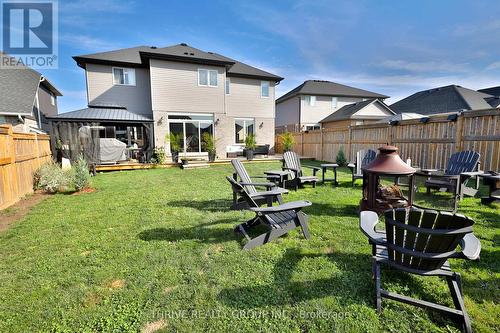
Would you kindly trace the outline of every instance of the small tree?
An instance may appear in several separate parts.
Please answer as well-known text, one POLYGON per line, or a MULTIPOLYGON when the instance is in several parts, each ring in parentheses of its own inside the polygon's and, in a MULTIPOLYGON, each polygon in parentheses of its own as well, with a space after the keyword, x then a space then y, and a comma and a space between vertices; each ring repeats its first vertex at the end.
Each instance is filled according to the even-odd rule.
POLYGON ((182 138, 181 134, 178 134, 171 132, 169 134, 165 135, 165 141, 166 143, 170 143, 170 149, 172 158, 172 162, 177 163, 178 161, 179 152, 181 151, 182 147, 182 138))
POLYGON ((210 161, 214 161, 215 160, 216 152, 216 141, 213 136, 210 133, 206 132, 202 134, 202 145, 203 149, 207 151, 209 155, 209 159, 210 161))
POLYGON ((248 150, 255 150, 256 146, 257 146, 256 142, 256 138, 255 134, 248 134, 245 139, 245 148, 248 150))
POLYGON ((336 157, 336 163, 340 166, 345 166, 347 164, 347 160, 345 156, 344 152, 342 148, 341 147, 336 157))
POLYGON ((284 152, 292 150, 295 143, 295 141, 294 137, 292 133, 287 131, 288 132, 283 133, 280 137, 282 140, 282 141, 284 152))
POLYGON ((89 186, 90 182, 90 178, 91 176, 89 172, 88 165, 82 154, 80 154, 77 159, 74 165, 73 170, 74 168, 73 175, 73 181, 76 191, 80 191, 84 189, 89 186))

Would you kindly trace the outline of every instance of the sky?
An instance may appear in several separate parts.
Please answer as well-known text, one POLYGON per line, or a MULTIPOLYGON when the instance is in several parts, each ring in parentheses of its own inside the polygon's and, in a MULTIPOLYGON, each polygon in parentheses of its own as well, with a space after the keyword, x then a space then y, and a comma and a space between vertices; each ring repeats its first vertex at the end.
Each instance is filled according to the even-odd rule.
POLYGON ((453 84, 475 89, 500 85, 500 1, 423 0, 407 1, 332 1, 268 1, 241 1, 235 0, 185 1, 59 0, 59 69, 40 70, 64 95, 58 100, 60 113, 86 107, 86 91, 84 70, 77 66, 72 56, 143 45, 163 47, 183 42, 205 51, 214 51, 286 78, 276 88, 277 98, 308 79, 329 80, 391 96, 389 104, 420 90, 453 84))

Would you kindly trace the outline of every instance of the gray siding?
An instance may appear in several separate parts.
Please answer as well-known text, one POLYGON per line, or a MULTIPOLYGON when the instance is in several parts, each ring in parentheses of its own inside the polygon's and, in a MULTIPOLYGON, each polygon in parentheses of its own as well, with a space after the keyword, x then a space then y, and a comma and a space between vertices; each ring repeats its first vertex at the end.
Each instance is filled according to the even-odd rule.
POLYGON ((125 106, 128 111, 139 114, 143 114, 151 116, 152 111, 151 104, 151 88, 150 83, 149 70, 142 68, 135 68, 136 86, 113 85, 112 66, 92 64, 86 64, 88 100, 88 104, 117 104, 125 106))
POLYGON ((51 100, 51 94, 46 88, 41 85, 38 89, 38 99, 40 111, 45 115, 48 116, 53 116, 58 114, 57 102, 57 98, 58 97, 54 96, 55 100, 55 105, 52 105, 51 100))
POLYGON ((276 126, 282 126, 299 124, 299 97, 294 97, 276 105, 276 126))

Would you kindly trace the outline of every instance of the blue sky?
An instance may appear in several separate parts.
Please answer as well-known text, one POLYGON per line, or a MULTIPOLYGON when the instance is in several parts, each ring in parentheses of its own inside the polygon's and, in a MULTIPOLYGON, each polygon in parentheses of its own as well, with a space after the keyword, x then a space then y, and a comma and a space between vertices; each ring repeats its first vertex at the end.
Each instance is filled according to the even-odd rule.
POLYGON ((84 71, 73 62, 72 56, 141 45, 167 46, 184 42, 206 51, 214 51, 285 77, 277 89, 278 97, 307 79, 325 79, 370 90, 391 96, 390 103, 419 90, 451 84, 477 89, 500 84, 500 1, 463 1, 457 0, 423 1, 237 1, 233 0, 191 1, 61 0, 59 4, 59 69, 41 71, 65 94, 59 101, 60 112, 65 112, 86 106, 86 99, 84 71))

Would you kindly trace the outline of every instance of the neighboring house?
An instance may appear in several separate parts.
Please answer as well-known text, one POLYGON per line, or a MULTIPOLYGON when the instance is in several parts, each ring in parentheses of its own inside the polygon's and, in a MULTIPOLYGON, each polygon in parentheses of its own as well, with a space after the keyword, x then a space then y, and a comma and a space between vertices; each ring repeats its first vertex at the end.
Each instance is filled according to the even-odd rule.
POLYGON ((415 113, 427 115, 458 112, 466 110, 471 110, 486 109, 499 106, 495 104, 495 96, 479 91, 469 89, 456 85, 447 86, 421 91, 407 97, 389 106, 395 113, 415 113))
MULTIPOLYGON (((272 149, 274 145, 275 109, 275 97, 274 88, 283 78, 216 53, 202 51, 183 43, 176 45, 162 48, 142 46, 74 57, 78 65, 85 70, 87 84, 88 108, 77 111, 80 121, 87 120, 97 110, 101 118, 92 117, 94 122, 105 123, 106 130, 100 132, 107 137, 115 137, 125 141, 137 143, 137 135, 144 133, 143 124, 149 121, 154 123, 151 147, 167 147, 167 154, 170 154, 169 143, 165 138, 168 133, 178 133, 183 139, 183 151, 180 155, 197 156, 208 156, 201 142, 201 136, 206 132, 213 134, 216 140, 218 158, 225 158, 227 151, 242 150, 246 136, 254 133, 258 144, 269 144, 272 149)), ((73 111, 57 116, 57 120, 71 119, 73 111)))
POLYGON ((493 107, 496 108, 500 107, 500 86, 496 86, 496 87, 485 88, 483 89, 479 89, 478 92, 480 92, 492 95, 494 97, 488 98, 486 99, 489 104, 493 107))
POLYGON ((319 121, 321 128, 335 128, 342 129, 347 128, 352 125, 362 125, 376 122, 382 119, 395 115, 395 114, 384 102, 377 99, 368 100, 346 105, 342 107, 325 118, 319 121))
POLYGON ((276 100, 276 126, 278 131, 298 131, 316 129, 320 127, 320 121, 326 117, 347 105, 371 99, 385 100, 388 96, 344 85, 329 81, 313 80, 308 80, 276 100))
POLYGON ((15 132, 35 132, 48 131, 48 122, 45 117, 50 116, 57 115, 58 111, 57 106, 57 97, 62 95, 45 77, 36 71, 27 67, 20 66, 10 68, 0 67, 0 124, 12 124, 15 132))
POLYGON ((379 123, 384 123, 389 124, 394 122, 398 122, 403 120, 407 120, 425 118, 425 116, 417 113, 403 113, 399 114, 395 114, 391 116, 382 119, 376 122, 379 123))

